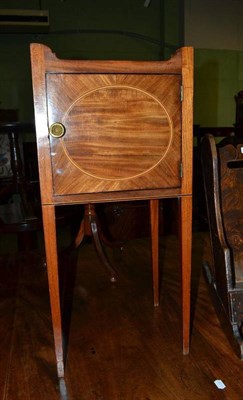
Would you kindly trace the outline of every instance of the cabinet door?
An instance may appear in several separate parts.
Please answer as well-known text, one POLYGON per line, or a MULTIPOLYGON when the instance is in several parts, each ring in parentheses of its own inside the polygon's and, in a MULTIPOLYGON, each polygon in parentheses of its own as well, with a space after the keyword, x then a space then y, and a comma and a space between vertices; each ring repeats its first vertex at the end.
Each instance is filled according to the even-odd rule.
POLYGON ((49 128, 53 123, 60 122, 65 128, 65 134, 60 139, 50 136, 51 154, 54 189, 54 195, 85 193, 108 192, 127 190, 152 189, 159 188, 176 188, 180 186, 181 139, 181 120, 180 77, 176 75, 106 74, 47 74, 47 86, 48 118, 49 128))

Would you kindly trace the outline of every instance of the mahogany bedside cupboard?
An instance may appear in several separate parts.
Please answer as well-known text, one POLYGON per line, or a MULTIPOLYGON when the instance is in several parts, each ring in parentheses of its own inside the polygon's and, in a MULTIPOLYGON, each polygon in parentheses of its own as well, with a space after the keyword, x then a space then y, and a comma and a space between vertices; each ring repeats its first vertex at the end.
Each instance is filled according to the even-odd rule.
POLYGON ((89 204, 120 201, 145 200, 150 201, 154 305, 159 304, 158 276, 159 272, 158 261, 159 234, 158 229, 159 198, 178 198, 182 279, 182 320, 183 354, 189 353, 191 250, 192 200, 192 160, 193 138, 192 128, 193 108, 193 49, 189 47, 180 48, 173 57, 167 61, 91 61, 58 59, 49 48, 41 44, 31 44, 31 57, 39 172, 45 241, 51 308, 58 376, 64 376, 64 364, 62 326, 60 304, 55 214, 55 209, 58 205, 89 204))

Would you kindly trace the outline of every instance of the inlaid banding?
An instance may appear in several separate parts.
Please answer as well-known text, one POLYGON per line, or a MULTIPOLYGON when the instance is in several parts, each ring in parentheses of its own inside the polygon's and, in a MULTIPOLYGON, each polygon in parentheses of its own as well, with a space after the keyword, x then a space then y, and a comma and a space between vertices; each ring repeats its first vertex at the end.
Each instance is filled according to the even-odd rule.
POLYGON ((134 87, 122 85, 113 85, 97 88, 85 93, 73 102, 65 114, 63 120, 66 130, 66 134, 61 140, 66 155, 72 163, 76 167, 86 174, 100 179, 117 180, 131 179, 146 173, 160 163, 169 149, 173 133, 171 120, 164 106, 157 98, 143 90, 134 87))

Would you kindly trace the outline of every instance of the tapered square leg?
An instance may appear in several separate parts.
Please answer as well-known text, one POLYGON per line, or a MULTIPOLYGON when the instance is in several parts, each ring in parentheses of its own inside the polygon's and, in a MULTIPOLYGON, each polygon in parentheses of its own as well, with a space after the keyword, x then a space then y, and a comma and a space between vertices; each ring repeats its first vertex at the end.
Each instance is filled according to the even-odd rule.
POLYGON ((192 239, 192 196, 182 196, 179 201, 180 209, 179 217, 180 229, 180 246, 181 260, 182 282, 182 313, 183 347, 183 354, 189 354, 190 336, 190 305, 191 283, 191 261, 192 239))
POLYGON ((46 255, 50 300, 53 329, 55 349, 57 365, 57 370, 59 378, 64 376, 64 365, 63 348, 62 327, 61 314, 60 299, 59 286, 58 263, 57 243, 56 236, 55 208, 55 207, 51 205, 42 205, 43 220, 44 234, 46 255))
POLYGON ((153 289, 154 303, 154 307, 159 306, 159 200, 155 199, 151 200, 150 201, 150 212, 151 232, 151 236, 152 256, 152 260, 153 280, 153 289))

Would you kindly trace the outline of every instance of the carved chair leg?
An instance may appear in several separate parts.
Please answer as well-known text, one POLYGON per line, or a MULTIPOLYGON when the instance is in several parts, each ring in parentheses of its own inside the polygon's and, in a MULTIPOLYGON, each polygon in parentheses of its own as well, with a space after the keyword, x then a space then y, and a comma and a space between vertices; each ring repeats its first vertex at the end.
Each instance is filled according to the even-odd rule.
POLYGON ((100 238, 100 241, 106 246, 113 248, 118 248, 122 251, 124 247, 124 241, 118 240, 114 240, 114 239, 107 228, 107 222, 103 211, 99 212, 100 208, 95 205, 95 210, 97 222, 98 230, 98 234, 100 238))
POLYGON ((154 303, 154 307, 159 306, 159 259, 158 261, 159 255, 159 200, 155 199, 157 200, 150 200, 150 212, 151 232, 152 258, 153 280, 153 285, 154 303))
POLYGON ((116 282, 117 280, 117 274, 113 267, 111 265, 106 255, 100 240, 99 231, 97 223, 96 213, 95 210, 94 205, 89 204, 89 221, 92 234, 93 242, 95 246, 95 248, 100 259, 111 275, 111 282, 116 282))
POLYGON ((64 376, 64 360, 63 349, 62 326, 60 300, 59 287, 58 264, 57 246, 56 235, 55 207, 51 205, 42 205, 43 224, 45 244, 47 266, 50 300, 52 319, 54 338, 55 349, 57 364, 57 370, 59 378, 64 376))
POLYGON ((179 202, 180 212, 180 241, 181 259, 182 281, 182 316, 183 338, 183 354, 189 354, 190 336, 190 304, 191 282, 191 255, 192 233, 191 225, 192 219, 192 196, 185 196, 180 198, 179 202))
POLYGON ((111 265, 105 253, 104 249, 102 245, 102 240, 106 244, 111 245, 110 241, 106 241, 99 227, 99 224, 94 204, 85 204, 85 212, 83 220, 81 222, 79 230, 75 240, 75 247, 77 248, 82 242, 85 236, 91 236, 97 253, 101 261, 110 273, 111 277, 111 282, 117 282, 117 273, 111 265))
POLYGON ((84 222, 84 218, 83 218, 80 224, 79 230, 75 238, 74 245, 75 248, 78 248, 81 244, 84 238, 85 234, 84 222))

